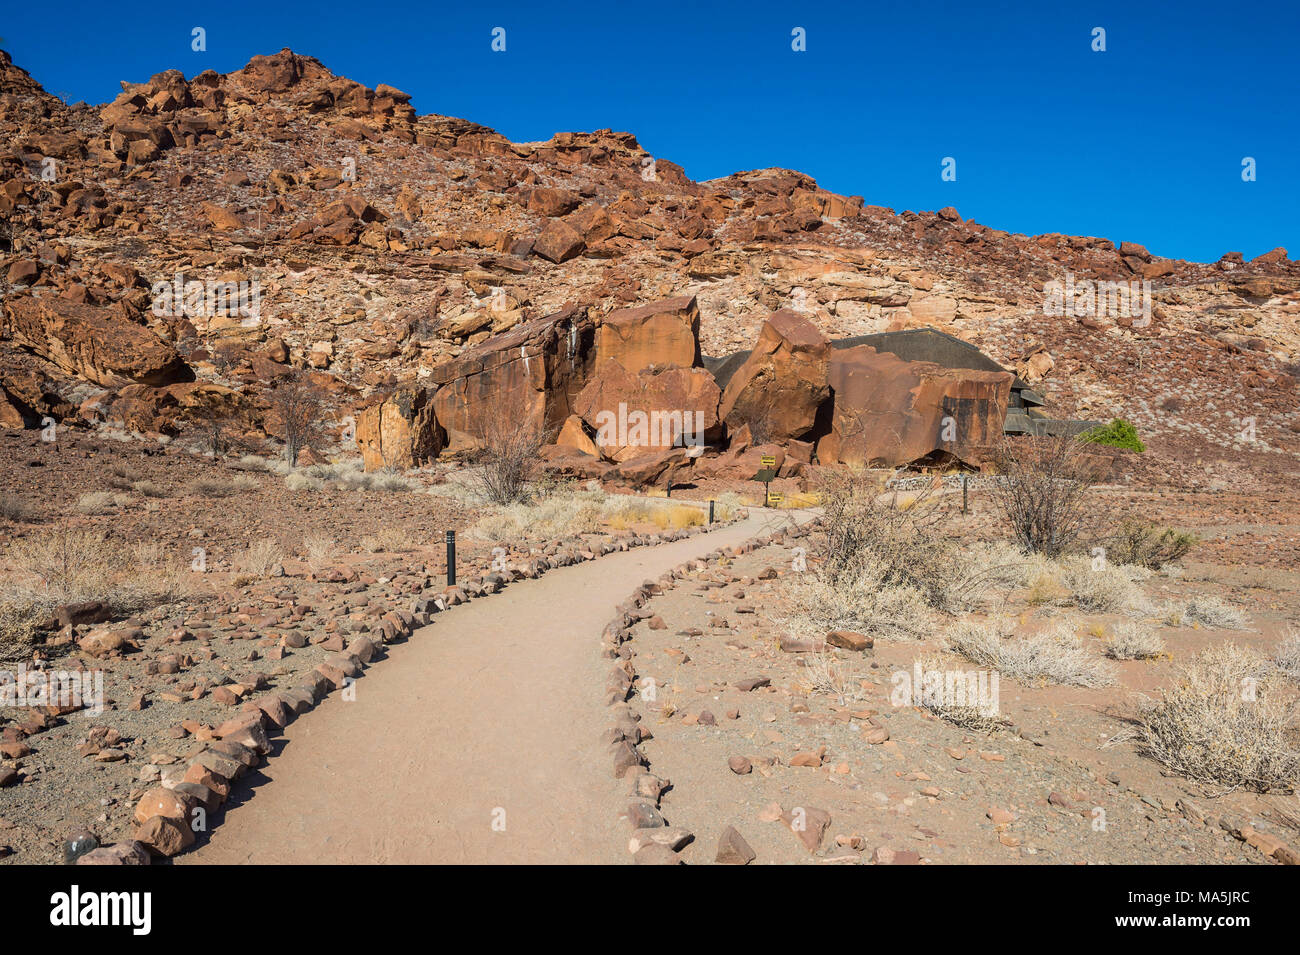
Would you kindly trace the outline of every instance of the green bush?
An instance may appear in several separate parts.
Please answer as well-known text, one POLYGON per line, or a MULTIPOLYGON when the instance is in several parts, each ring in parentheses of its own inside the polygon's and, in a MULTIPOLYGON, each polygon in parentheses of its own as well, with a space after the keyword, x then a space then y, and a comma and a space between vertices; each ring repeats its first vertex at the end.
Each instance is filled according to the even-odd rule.
POLYGON ((1137 519, 1128 519, 1121 522, 1106 544, 1109 559, 1115 563, 1136 565, 1159 571, 1165 564, 1174 562, 1186 555, 1200 540, 1196 535, 1167 527, 1163 527, 1137 519))
POLYGON ((1109 424, 1092 429, 1080 436, 1081 440, 1093 443, 1102 444, 1141 453, 1145 451, 1146 447, 1140 439, 1134 426, 1128 421, 1121 419, 1112 419, 1109 424))

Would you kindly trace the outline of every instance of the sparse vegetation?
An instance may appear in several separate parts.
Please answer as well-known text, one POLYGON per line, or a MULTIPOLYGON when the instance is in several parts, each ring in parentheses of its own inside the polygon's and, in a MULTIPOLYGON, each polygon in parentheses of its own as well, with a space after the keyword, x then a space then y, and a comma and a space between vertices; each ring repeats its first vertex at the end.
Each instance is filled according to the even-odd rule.
POLYGON ((481 436, 483 450, 476 477, 483 492, 490 502, 501 505, 517 503, 527 496, 528 487, 537 470, 538 454, 541 447, 548 439, 548 435, 534 423, 519 402, 513 402, 513 407, 503 409, 492 417, 481 436))
POLYGON ((95 532, 61 525, 12 544, 5 555, 6 574, 0 580, 0 644, 29 643, 39 626, 60 604, 95 601, 105 604, 116 614, 133 613, 158 604, 170 602, 188 593, 192 584, 184 568, 165 564, 161 551, 142 551, 95 532))
POLYGON ((1199 541, 1196 535, 1136 519, 1125 519, 1106 542, 1107 556, 1113 563, 1140 566, 1156 571, 1183 558, 1199 541))
POLYGON ((13 522, 25 522, 34 520, 37 516, 38 512, 32 505, 18 497, 6 492, 0 492, 0 517, 13 522))
POLYGON ((277 544, 270 540, 264 539, 250 543, 246 549, 235 561, 235 569, 239 574, 258 579, 268 576, 274 567, 282 561, 283 556, 277 544))
POLYGON ((979 665, 995 669, 1005 676, 1022 681, 1086 687, 1105 686, 1115 682, 1112 667, 1095 657, 1066 624, 1060 623, 1045 630, 1017 636, 1012 621, 992 620, 987 622, 961 621, 945 635, 948 647, 979 665))
POLYGON ((1139 436, 1134 425, 1123 419, 1113 419, 1107 424, 1093 429, 1082 434, 1080 440, 1091 443, 1110 446, 1139 453, 1145 452, 1146 448, 1139 436))
POLYGON ((106 491, 97 491, 83 494, 79 496, 76 505, 77 510, 84 514, 91 515, 105 514, 128 503, 130 498, 125 494, 106 491))
POLYGON ((1181 607, 1174 605, 1167 605, 1165 616, 1168 625, 1179 627, 1190 626, 1198 626, 1216 629, 1243 630, 1248 626, 1245 615, 1219 598, 1208 595, 1195 596, 1181 607))
POLYGON ((1165 645, 1163 640, 1151 627, 1131 622, 1124 622, 1115 626, 1113 636, 1105 651, 1108 657, 1118 660, 1144 660, 1157 658, 1165 653, 1165 645))
POLYGON ((299 373, 280 383, 271 394, 270 401, 271 417, 285 443, 285 460, 291 468, 297 466, 299 454, 319 438, 322 431, 325 408, 324 394, 299 373))
POLYGON ((1026 551, 1056 557, 1068 552, 1097 519, 1088 498, 1090 489, 1102 478, 1102 468, 1085 443, 1067 436, 1045 438, 1007 440, 997 460, 998 476, 991 486, 994 503, 1016 543, 1026 551))
POLYGON ((1288 701, 1279 679, 1270 673, 1267 661, 1257 654, 1229 643, 1203 650, 1195 659, 1178 667, 1173 685, 1164 691, 1160 702, 1149 702, 1141 709, 1135 734, 1144 752, 1177 774, 1225 792, 1241 788, 1255 790, 1293 792, 1300 778, 1300 757, 1293 738, 1294 703, 1288 701))
POLYGON ((1287 633, 1279 643, 1274 656, 1274 662, 1280 672, 1292 680, 1300 680, 1300 631, 1294 627, 1288 627, 1287 633))

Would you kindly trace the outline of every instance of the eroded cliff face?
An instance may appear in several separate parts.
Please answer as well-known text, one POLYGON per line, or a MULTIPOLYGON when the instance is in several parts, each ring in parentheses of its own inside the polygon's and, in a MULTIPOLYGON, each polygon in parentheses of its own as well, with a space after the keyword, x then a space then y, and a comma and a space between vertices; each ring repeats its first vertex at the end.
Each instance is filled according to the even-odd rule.
POLYGON ((628 132, 558 133, 546 143, 517 143, 465 119, 415 114, 406 92, 338 78, 316 60, 284 50, 230 74, 163 72, 100 107, 61 104, 0 53, 0 132, 10 147, 0 159, 0 268, 7 316, 0 348, 0 422, 12 427, 49 414, 65 419, 112 407, 127 386, 137 427, 184 433, 193 409, 164 391, 186 378, 229 391, 249 432, 260 432, 269 389, 297 368, 328 393, 340 422, 402 388, 436 389, 432 404, 453 448, 471 443, 479 403, 498 379, 553 431, 565 423, 600 358, 686 367, 757 345, 769 315, 787 309, 829 339, 930 325, 969 341, 1043 392, 1053 413, 1074 417, 1129 417, 1159 453, 1185 463, 1232 458, 1234 469, 1292 469, 1300 440, 1295 384, 1300 352, 1300 268, 1280 249, 1247 263, 1231 253, 1213 265, 1158 259, 1136 243, 1066 235, 1017 236, 963 219, 955 210, 900 213, 827 192, 804 174, 771 168, 695 183, 667 158, 649 156, 628 132), (570 306, 585 310, 593 335, 577 372, 522 356, 510 335, 570 306), (654 323, 634 321, 646 340, 631 342, 621 330, 627 311, 693 297, 696 316, 670 304, 654 323), (1123 287, 1138 297, 1117 310, 1110 292, 1123 287), (496 371, 471 371, 490 354, 496 371), (697 321, 693 343, 680 333, 697 321))

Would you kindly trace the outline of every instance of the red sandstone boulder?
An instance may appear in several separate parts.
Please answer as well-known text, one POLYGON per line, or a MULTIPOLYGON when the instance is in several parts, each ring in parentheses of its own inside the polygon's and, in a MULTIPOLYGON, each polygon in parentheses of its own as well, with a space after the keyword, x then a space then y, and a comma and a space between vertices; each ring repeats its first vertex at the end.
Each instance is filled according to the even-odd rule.
POLYGON ((720 438, 718 410, 720 391, 711 374, 706 369, 674 367, 632 373, 616 360, 608 358, 598 364, 588 383, 573 403, 574 411, 595 433, 595 443, 604 457, 621 462, 674 447, 698 447, 720 438))
POLYGON ((446 445, 446 432, 439 426, 435 413, 432 393, 424 387, 406 387, 361 410, 357 415, 355 437, 362 454, 365 470, 371 471, 389 467, 405 470, 430 464, 446 445))
POLYGON ((585 307, 567 306, 558 313, 521 324, 462 353, 457 359, 434 368, 431 380, 438 388, 433 403, 437 422, 445 429, 450 450, 482 447, 491 434, 503 427, 527 426, 543 434, 555 433, 572 412, 572 403, 585 384, 592 364, 594 331, 585 307))
POLYGON ((552 219, 543 229, 533 243, 533 252, 554 263, 561 263, 580 254, 585 247, 585 243, 580 233, 561 219, 552 219))
POLYGON ((7 301, 4 312, 4 332, 17 343, 56 365, 65 372, 106 387, 115 387, 135 382, 158 386, 192 378, 192 373, 173 347, 147 328, 129 320, 116 310, 49 296, 39 298, 24 296, 7 301))
POLYGON ((807 318, 793 311, 781 309, 766 320, 756 345, 749 357, 731 378, 722 397, 721 414, 731 428, 747 424, 757 439, 779 443, 794 438, 801 438, 813 429, 818 409, 830 395, 828 368, 831 352, 830 343, 807 318))
POLYGON ((603 317, 596 329, 596 360, 599 365, 607 359, 613 359, 634 374, 651 367, 661 368, 674 366, 687 368, 701 365, 699 342, 700 313, 694 295, 675 298, 613 311, 603 317))
POLYGON ((929 362, 908 362, 865 345, 834 352, 828 377, 834 392, 831 432, 817 443, 817 457, 820 464, 840 463, 889 468, 922 460, 959 460, 972 465, 986 461, 1001 440, 1013 375, 1008 373, 945 368, 929 362))

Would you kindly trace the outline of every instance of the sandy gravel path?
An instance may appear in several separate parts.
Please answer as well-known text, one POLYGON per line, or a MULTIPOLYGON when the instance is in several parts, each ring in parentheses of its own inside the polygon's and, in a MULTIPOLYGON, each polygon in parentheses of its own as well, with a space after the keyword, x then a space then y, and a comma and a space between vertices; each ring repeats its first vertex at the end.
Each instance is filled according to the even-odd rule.
POLYGON ((738 544, 777 524, 775 514, 755 509, 745 522, 687 540, 610 555, 513 584, 503 593, 451 609, 400 645, 355 684, 356 701, 343 701, 338 693, 288 727, 276 745, 278 751, 229 804, 207 843, 177 862, 214 864, 527 863, 628 863, 626 824, 617 819, 627 784, 612 778, 608 748, 600 738, 609 721, 601 696, 610 662, 598 658, 599 634, 621 600, 640 583, 718 547, 738 544))

